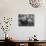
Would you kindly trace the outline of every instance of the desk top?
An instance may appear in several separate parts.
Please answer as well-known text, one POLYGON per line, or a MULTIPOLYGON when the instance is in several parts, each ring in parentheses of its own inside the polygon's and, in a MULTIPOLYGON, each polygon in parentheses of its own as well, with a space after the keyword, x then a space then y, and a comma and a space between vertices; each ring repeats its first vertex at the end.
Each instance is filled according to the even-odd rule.
POLYGON ((30 40, 18 40, 6 39, 6 41, 11 42, 17 43, 16 42, 20 43, 18 42, 22 43, 26 42, 25 43, 31 42, 34 43, 32 42, 37 43, 35 42, 40 43, 46 43, 46 40, 36 40, 38 41, 30 40))
POLYGON ((21 43, 46 43, 46 40, 43 40, 35 41, 31 40, 33 41, 25 40, 13 40, 10 42, 21 43))
POLYGON ((0 40, 0 42, 5 42, 5 40, 0 40))
POLYGON ((35 41, 23 40, 17 40, 13 42, 34 42, 37 43, 35 42, 40 43, 46 43, 46 40, 43 40, 35 41))

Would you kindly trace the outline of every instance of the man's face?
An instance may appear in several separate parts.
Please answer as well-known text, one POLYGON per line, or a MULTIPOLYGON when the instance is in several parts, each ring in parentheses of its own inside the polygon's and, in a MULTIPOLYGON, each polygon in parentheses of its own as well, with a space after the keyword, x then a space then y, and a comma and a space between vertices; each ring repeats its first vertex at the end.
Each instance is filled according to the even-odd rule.
POLYGON ((25 21, 26 20, 26 16, 23 16, 22 19, 22 21, 25 21))

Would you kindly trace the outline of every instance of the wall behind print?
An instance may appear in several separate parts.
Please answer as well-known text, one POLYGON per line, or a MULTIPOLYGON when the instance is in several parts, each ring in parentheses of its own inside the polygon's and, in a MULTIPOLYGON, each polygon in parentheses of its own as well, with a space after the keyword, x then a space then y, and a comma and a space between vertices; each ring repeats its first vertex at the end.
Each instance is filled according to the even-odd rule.
MULTIPOLYGON (((9 31, 8 32, 14 36, 12 37, 16 37, 17 40, 26 40, 30 37, 31 37, 35 34, 36 34, 38 39, 40 40, 44 40, 45 39, 44 36, 45 27, 44 29, 45 25, 44 27, 45 21, 44 23, 45 16, 43 15, 46 15, 45 11, 46 13, 46 8, 40 7, 41 8, 36 8, 36 9, 31 7, 28 0, 0 0, 0 16, 2 17, 6 16, 7 17, 13 17, 13 20, 11 30, 9 31), (33 27, 19 27, 18 24, 18 14, 34 14, 35 18, 35 26, 33 27)), ((0 35, 1 35, 0 38, 1 40, 2 38, 5 39, 2 37, 2 32, 1 30, 0 32, 1 32, 0 35)), ((1 18, 0 17, 0 19, 1 19, 1 18)))

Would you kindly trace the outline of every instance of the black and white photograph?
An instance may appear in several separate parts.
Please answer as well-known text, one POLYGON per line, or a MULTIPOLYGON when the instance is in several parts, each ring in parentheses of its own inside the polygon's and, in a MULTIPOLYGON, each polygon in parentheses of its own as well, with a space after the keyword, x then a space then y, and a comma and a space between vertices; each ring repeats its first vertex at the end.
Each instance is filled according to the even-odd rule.
POLYGON ((34 26, 34 14, 19 14, 18 17, 18 25, 21 26, 34 26))

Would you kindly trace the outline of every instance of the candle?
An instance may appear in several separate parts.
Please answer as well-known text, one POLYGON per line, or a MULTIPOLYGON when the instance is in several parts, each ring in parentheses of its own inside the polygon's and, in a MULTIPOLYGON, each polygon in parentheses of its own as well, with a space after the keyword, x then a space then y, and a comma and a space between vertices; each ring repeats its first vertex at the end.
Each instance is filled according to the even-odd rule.
POLYGON ((8 34, 6 34, 7 39, 8 38, 8 34))

